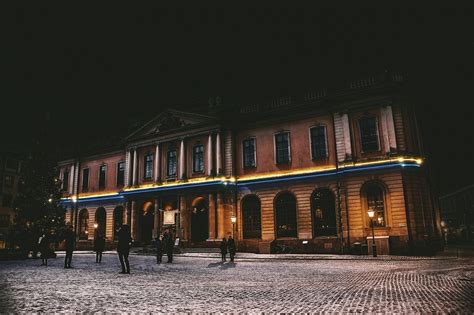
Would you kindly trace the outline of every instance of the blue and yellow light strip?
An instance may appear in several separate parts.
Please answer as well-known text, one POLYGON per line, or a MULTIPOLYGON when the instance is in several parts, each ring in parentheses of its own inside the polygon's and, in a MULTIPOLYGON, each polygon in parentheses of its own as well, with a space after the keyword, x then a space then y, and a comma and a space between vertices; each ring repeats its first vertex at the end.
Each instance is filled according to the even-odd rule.
POLYGON ((233 177, 229 178, 223 177, 215 178, 197 178, 182 182, 166 183, 161 185, 151 184, 127 188, 122 191, 118 192, 78 196, 72 196, 68 198, 62 198, 61 203, 65 205, 73 203, 108 202, 120 202, 124 201, 126 197, 163 192, 207 187, 208 188, 222 188, 226 186, 243 187, 266 184, 296 181, 304 181, 322 177, 341 176, 352 173, 403 168, 419 168, 423 162, 421 158, 403 157, 367 162, 355 162, 345 163, 337 167, 333 166, 328 167, 308 168, 304 169, 245 176, 238 178, 233 177))

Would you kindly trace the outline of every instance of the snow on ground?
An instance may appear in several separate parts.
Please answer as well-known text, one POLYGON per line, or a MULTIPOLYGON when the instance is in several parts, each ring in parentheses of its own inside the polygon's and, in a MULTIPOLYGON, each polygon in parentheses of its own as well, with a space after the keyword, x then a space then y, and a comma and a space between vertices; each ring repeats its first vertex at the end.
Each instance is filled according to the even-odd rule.
POLYGON ((242 260, 237 259, 235 264, 219 262, 218 254, 214 258, 185 255, 176 256, 172 264, 156 265, 154 256, 130 256, 131 275, 119 274, 120 266, 116 255, 112 253, 104 254, 102 264, 95 264, 95 255, 87 253, 76 253, 73 258, 73 269, 63 269, 63 254, 49 261, 48 267, 39 266, 41 260, 11 261, 0 262, 0 311, 7 312, 241 312, 394 312, 399 313, 454 312, 471 313, 474 309, 474 261, 465 259, 350 259, 330 259, 312 260, 254 259, 244 255, 242 260))

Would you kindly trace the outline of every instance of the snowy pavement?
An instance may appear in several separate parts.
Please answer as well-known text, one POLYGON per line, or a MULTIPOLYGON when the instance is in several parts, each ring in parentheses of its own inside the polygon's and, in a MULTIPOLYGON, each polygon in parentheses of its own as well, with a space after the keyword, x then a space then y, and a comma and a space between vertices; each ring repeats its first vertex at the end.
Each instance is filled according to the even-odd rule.
POLYGON ((218 257, 213 258, 184 255, 176 256, 172 264, 156 265, 154 256, 131 255, 131 275, 119 274, 120 268, 116 254, 104 254, 103 264, 96 264, 94 254, 78 253, 73 258, 73 269, 62 269, 64 254, 59 254, 57 259, 50 259, 48 267, 39 266, 40 260, 0 261, 0 312, 298 312, 373 312, 420 313, 435 312, 450 313, 454 312, 469 313, 474 312, 474 260, 470 259, 367 259, 325 259, 313 260, 237 259, 235 264, 227 263, 221 264, 218 257))

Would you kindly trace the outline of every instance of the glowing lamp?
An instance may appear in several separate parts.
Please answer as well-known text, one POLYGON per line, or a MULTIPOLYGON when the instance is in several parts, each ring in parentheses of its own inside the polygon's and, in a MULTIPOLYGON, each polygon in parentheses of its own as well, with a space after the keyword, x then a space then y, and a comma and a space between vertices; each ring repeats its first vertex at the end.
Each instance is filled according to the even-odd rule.
POLYGON ((445 227, 446 223, 443 221, 440 222, 440 223, 442 227, 445 227))
POLYGON ((372 210, 368 210, 368 216, 371 218, 373 218, 375 213, 375 211, 371 209, 372 210))
POLYGON ((97 229, 98 228, 98 224, 96 223, 94 223, 94 229, 97 229))
POLYGON ((232 224, 235 224, 237 219, 236 216, 232 216, 231 219, 232 224))

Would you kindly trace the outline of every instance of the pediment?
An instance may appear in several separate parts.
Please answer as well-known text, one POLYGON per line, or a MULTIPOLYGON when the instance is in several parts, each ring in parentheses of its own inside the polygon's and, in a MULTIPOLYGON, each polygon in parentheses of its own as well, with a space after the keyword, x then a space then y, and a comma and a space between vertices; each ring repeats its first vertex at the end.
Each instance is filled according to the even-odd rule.
POLYGON ((126 139, 130 141, 164 133, 172 132, 174 130, 179 131, 180 129, 194 125, 202 125, 206 123, 212 123, 216 121, 215 117, 198 114, 173 110, 166 110, 139 128, 127 137, 126 139))

